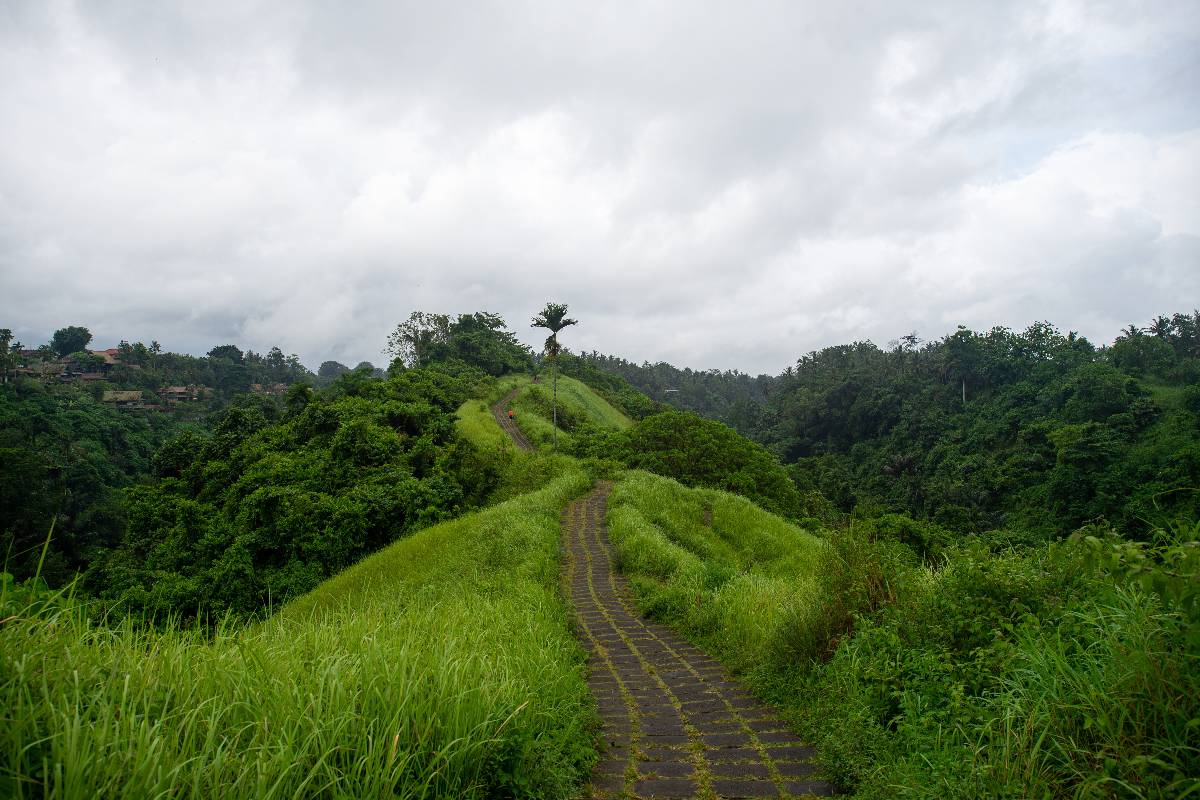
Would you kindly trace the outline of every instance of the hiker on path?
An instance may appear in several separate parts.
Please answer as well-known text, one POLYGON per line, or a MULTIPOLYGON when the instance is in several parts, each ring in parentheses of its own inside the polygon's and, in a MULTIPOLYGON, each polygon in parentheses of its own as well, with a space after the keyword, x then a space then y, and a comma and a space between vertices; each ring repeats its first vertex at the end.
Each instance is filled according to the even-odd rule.
POLYGON ((514 420, 514 412, 511 408, 508 411, 508 416, 510 420, 514 420))

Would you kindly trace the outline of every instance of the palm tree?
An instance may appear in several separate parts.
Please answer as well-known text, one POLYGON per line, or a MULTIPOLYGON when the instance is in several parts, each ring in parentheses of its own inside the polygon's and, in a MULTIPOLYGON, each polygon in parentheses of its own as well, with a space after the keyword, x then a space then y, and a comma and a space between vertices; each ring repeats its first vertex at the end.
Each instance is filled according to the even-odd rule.
POLYGON ((1151 323, 1148 329, 1150 333, 1161 338, 1168 337, 1172 330, 1172 320, 1159 314, 1151 323))
POLYGON ((531 327, 548 328, 551 332, 545 343, 545 352, 551 357, 552 371, 552 405, 553 427, 552 441, 553 451, 557 450, 557 411, 556 407, 557 391, 557 360, 560 348, 557 338, 557 332, 566 327, 577 324, 577 320, 565 317, 568 308, 567 304, 547 303, 545 307, 531 322, 531 327))

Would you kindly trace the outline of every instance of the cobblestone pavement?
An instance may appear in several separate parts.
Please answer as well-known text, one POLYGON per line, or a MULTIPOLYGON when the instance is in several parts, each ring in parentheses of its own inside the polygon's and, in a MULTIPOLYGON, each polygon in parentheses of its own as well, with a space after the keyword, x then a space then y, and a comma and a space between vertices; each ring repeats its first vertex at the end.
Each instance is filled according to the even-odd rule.
POLYGON ((829 783, 811 779, 813 751, 788 730, 781 718, 728 677, 722 666, 663 626, 644 620, 634 609, 626 580, 615 572, 604 520, 610 484, 602 481, 590 494, 573 502, 562 514, 565 589, 576 610, 578 634, 589 651, 589 682, 603 720, 603 750, 585 797, 598 799, 633 798, 756 798, 833 794, 829 783))
POLYGON ((492 413, 498 424, 512 439, 518 448, 525 451, 530 451, 534 449, 533 445, 516 424, 514 420, 509 419, 507 411, 510 403, 520 390, 518 388, 511 391, 492 407, 492 413))

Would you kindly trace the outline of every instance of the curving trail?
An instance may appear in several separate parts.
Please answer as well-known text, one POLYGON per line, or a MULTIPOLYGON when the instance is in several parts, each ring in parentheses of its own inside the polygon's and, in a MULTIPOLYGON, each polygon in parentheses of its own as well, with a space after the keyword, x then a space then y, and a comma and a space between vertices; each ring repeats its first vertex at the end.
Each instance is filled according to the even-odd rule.
POLYGON ((634 609, 626 580, 615 572, 604 520, 611 483, 601 482, 592 492, 569 505, 562 515, 565 589, 576 610, 578 632, 589 652, 589 682, 603 720, 604 749, 586 798, 751 798, 833 793, 825 781, 810 780, 812 749, 804 746, 777 715, 729 678, 719 664, 663 626, 644 620, 634 609))
POLYGON ((532 443, 519 428, 514 421, 509 419, 507 413, 508 405, 519 392, 519 388, 511 391, 492 406, 492 412, 495 419, 502 429, 506 431, 520 450, 531 451, 535 449, 532 443))

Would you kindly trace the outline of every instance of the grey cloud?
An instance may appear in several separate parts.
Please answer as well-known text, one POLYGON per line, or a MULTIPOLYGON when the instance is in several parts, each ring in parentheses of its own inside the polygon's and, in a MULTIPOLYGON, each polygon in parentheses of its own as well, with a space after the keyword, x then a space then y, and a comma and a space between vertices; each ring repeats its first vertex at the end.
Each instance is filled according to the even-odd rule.
POLYGON ((1197 65, 1200 13, 1192 2, 1164 3, 1147 12, 1134 3, 931 3, 909 8, 881 1, 854 7, 815 3, 647 4, 486 3, 436 8, 425 3, 9 4, 0 14, 0 274, 0 318, 28 340, 70 323, 89 324, 99 337, 156 340, 197 353, 222 340, 299 352, 307 363, 376 361, 388 330, 413 309, 499 312, 529 344, 541 343, 526 321, 547 298, 568 302, 583 324, 571 332, 570 346, 697 366, 776 372, 806 350, 855 338, 886 341, 914 329, 932 337, 961 324, 1022 326, 1044 317, 1098 339, 1197 295, 1200 156, 1197 65))

